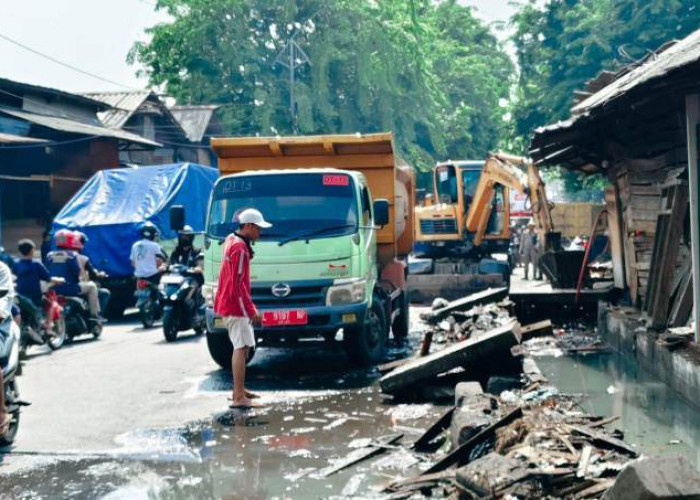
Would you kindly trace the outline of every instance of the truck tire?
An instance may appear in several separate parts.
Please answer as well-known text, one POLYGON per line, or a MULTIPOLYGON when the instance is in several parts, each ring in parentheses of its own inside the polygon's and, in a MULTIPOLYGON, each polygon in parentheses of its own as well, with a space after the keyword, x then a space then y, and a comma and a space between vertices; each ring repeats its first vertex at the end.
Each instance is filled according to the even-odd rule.
POLYGON ((352 363, 359 366, 370 366, 379 363, 383 358, 385 351, 385 346, 388 334, 388 324, 385 311, 380 299, 375 296, 369 311, 367 320, 363 325, 345 329, 343 336, 344 346, 347 353, 352 363))
MULTIPOLYGON (((226 334, 220 334, 214 335, 207 333, 206 336, 208 350, 213 360, 224 370, 231 371, 232 366, 233 347, 230 340, 226 334)), ((246 362, 248 365, 252 360, 256 351, 255 347, 248 349, 248 354, 246 362)))
POLYGON ((397 301, 399 309, 399 313, 395 318, 392 324, 392 330, 393 338, 397 340, 407 338, 409 333, 410 327, 409 304, 409 300, 407 290, 404 290, 397 301))

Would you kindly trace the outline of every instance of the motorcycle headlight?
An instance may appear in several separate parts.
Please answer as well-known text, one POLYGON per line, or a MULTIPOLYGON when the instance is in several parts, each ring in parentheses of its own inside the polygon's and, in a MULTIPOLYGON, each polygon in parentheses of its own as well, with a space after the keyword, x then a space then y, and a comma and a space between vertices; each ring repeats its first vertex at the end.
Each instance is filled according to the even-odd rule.
POLYGON ((335 280, 334 285, 328 288, 326 303, 327 306, 333 306, 363 302, 366 298, 367 280, 360 278, 355 278, 351 279, 343 279, 335 280))
POLYGON ((204 284, 202 288, 202 295, 204 299, 207 306, 211 307, 213 306, 214 298, 216 294, 216 286, 204 284))

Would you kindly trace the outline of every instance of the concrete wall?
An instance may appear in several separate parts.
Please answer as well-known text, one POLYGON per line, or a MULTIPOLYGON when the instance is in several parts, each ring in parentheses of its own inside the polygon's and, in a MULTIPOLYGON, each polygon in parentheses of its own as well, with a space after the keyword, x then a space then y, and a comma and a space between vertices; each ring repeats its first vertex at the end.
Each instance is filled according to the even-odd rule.
POLYGON ((682 349, 671 351, 657 342, 657 335, 648 331, 644 323, 644 319, 638 310, 630 308, 614 308, 607 304, 600 302, 598 310, 598 328, 600 336, 615 349, 624 355, 633 357, 639 367, 649 372, 676 392, 693 406, 700 408, 700 348, 694 344, 682 349))

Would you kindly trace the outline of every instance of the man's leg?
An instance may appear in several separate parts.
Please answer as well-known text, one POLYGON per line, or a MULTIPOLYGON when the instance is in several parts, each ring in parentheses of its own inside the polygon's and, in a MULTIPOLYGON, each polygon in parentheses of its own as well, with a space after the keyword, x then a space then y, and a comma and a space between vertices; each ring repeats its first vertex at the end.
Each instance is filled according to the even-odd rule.
POLYGON ((233 386, 232 403, 234 406, 239 405, 247 405, 251 403, 250 399, 246 396, 245 385, 245 373, 247 356, 249 347, 245 347, 234 349, 232 360, 233 386))
POLYGON ((7 410, 5 404, 4 392, 2 371, 0 368, 0 437, 4 436, 7 433, 9 421, 7 410))
POLYGON ((524 275, 524 279, 526 280, 530 279, 528 278, 529 272, 529 258, 526 256, 525 256, 523 261, 524 275))
POLYGON ((98 294, 100 309, 102 311, 106 310, 108 304, 111 297, 111 293, 109 289, 103 288, 98 288, 98 294))
POLYGON ((89 309, 91 316, 99 316, 100 312, 100 309, 97 285, 93 282, 85 282, 79 283, 81 294, 85 296, 88 302, 89 309))

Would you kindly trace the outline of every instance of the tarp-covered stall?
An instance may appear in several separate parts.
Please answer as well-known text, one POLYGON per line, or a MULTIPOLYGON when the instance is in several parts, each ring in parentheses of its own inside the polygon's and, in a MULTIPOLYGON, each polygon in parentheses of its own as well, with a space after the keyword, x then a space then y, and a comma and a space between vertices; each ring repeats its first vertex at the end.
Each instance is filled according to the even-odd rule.
POLYGON ((129 259, 131 245, 140 238, 139 227, 145 221, 150 221, 159 227, 163 240, 177 237, 169 228, 169 208, 174 205, 184 205, 186 213, 186 222, 197 231, 204 231, 207 205, 214 183, 218 176, 218 171, 212 168, 190 163, 175 164, 141 167, 136 169, 125 168, 101 171, 94 175, 57 215, 53 227, 54 231, 63 228, 76 229, 85 233, 90 239, 85 251, 96 267, 113 277, 130 276, 133 272, 129 259))

